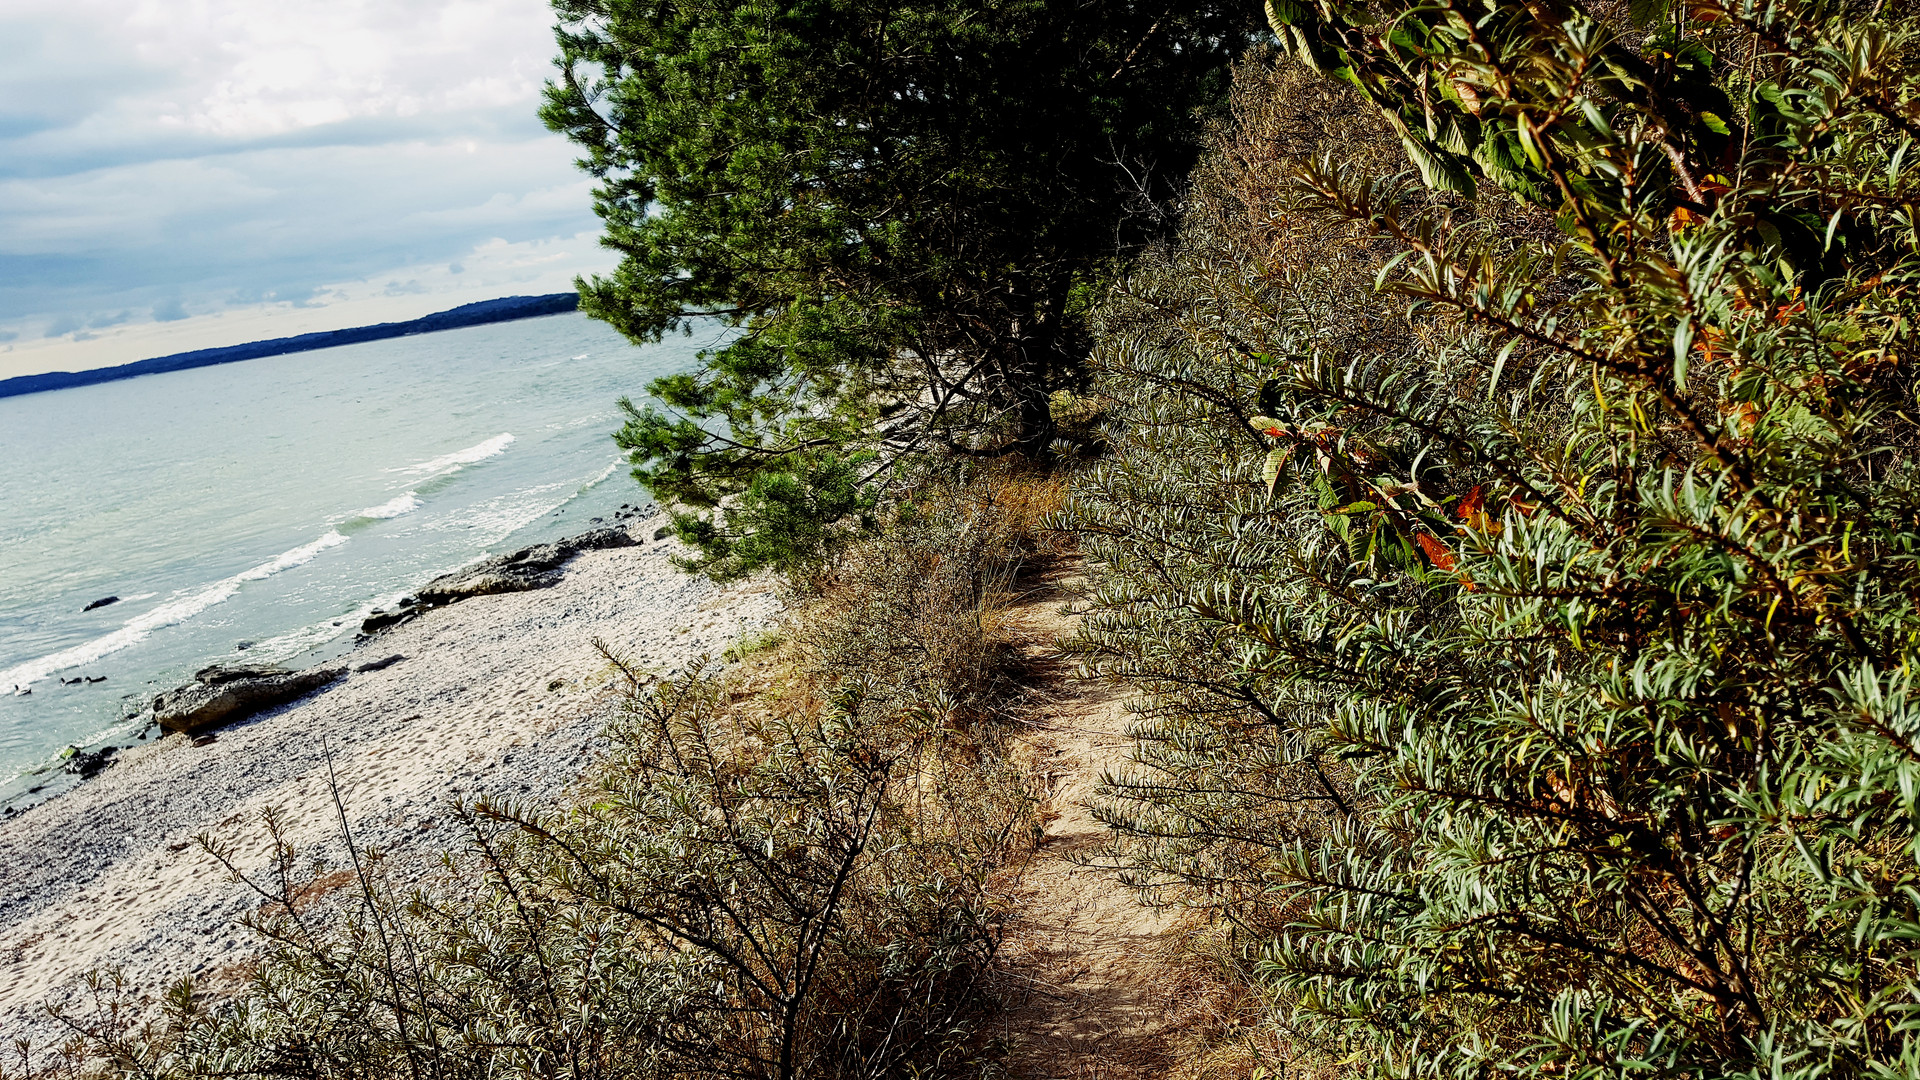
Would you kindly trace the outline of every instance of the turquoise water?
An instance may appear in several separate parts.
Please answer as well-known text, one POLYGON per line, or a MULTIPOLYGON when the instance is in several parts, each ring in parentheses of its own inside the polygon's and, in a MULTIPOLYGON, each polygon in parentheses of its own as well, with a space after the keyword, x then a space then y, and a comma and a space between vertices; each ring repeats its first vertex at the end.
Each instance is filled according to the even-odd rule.
POLYGON ((483 556, 595 527, 590 520, 645 501, 610 440, 621 394, 639 395, 651 378, 690 366, 701 338, 636 349, 606 326, 572 314, 375 342, 0 400, 0 802, 30 787, 68 748, 132 735, 141 706, 206 664, 223 660, 302 662, 342 649, 370 610, 389 605, 426 580, 483 556), (116 594, 120 602, 88 612, 87 603, 116 594))

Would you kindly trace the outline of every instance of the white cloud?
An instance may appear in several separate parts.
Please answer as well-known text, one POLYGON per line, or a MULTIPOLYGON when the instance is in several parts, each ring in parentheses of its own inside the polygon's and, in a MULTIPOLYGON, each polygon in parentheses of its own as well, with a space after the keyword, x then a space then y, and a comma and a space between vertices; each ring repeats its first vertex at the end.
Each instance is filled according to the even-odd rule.
POLYGON ((261 4, 247 0, 145 0, 127 21, 143 57, 194 56, 186 92, 152 117, 162 122, 225 135, 258 136, 367 116, 391 116, 509 106, 531 100, 538 90, 551 44, 546 6, 517 0, 452 0, 261 4))
POLYGON ((81 367, 141 358, 127 351, 212 333, 244 333, 316 319, 327 328, 413 315, 538 281, 558 291, 577 273, 603 269, 612 261, 591 240, 590 184, 572 167, 573 149, 537 124, 538 98, 552 52, 551 12, 540 0, 11 0, 0 9, 0 342, 0 369, 81 367))

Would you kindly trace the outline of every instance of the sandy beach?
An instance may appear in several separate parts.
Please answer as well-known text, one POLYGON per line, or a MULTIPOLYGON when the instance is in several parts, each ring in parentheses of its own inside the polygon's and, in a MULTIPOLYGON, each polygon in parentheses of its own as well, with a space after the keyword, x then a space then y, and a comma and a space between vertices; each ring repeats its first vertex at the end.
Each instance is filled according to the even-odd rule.
POLYGON ((124 754, 106 771, 76 789, 0 822, 0 1041, 24 1037, 46 1049, 63 1037, 41 1006, 66 995, 86 971, 116 964, 140 987, 155 991, 186 974, 231 978, 254 946, 236 920, 259 902, 191 840, 208 831, 234 843, 243 869, 263 866, 268 853, 258 815, 269 805, 282 809, 296 844, 337 846, 339 826, 328 781, 329 762, 356 839, 391 851, 396 862, 422 864, 455 839, 447 809, 450 801, 483 793, 549 801, 576 779, 590 760, 611 701, 613 672, 591 644, 596 637, 644 668, 669 671, 772 623, 780 601, 764 582, 720 588, 671 567, 672 541, 653 542, 653 522, 633 527, 638 546, 580 552, 552 588, 467 599, 369 639, 340 661, 351 669, 396 655, 405 658, 378 670, 358 671, 305 699, 222 729, 204 746, 176 734, 124 754))

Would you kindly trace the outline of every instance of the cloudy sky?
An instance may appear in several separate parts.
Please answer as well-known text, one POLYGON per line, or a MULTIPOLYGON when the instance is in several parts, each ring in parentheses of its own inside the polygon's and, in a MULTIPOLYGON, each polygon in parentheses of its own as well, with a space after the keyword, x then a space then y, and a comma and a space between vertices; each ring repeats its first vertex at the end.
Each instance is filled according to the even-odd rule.
POLYGON ((568 143, 543 129, 534 112, 555 48, 543 0, 7 0, 0 4, 0 378, 37 371, 96 367, 189 349, 416 316, 482 298, 566 290, 575 274, 609 268, 613 258, 596 245, 588 177, 574 169, 568 143))

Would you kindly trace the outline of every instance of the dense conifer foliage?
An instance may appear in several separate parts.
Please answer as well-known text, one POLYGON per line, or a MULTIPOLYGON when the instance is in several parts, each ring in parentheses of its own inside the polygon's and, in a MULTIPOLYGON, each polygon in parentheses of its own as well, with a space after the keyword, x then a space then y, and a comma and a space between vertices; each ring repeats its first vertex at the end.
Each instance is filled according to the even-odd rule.
POLYGON ((1594 11, 1570 3, 1274 4, 1283 43, 1346 86, 1284 61, 1249 65, 1176 247, 1135 274, 1101 326, 1099 388, 1114 409, 1116 455, 1081 484, 1070 518, 1104 568, 1083 659, 1146 689, 1137 768, 1109 785, 1107 812, 1141 886, 1219 911, 1248 943, 1241 974, 1276 1001, 1268 1060, 1362 1063, 1375 1075, 1907 1076, 1920 1070, 1920 988, 1911 941, 1919 930, 1920 720, 1912 701, 1920 514, 1914 364, 1916 78, 1910 20, 1889 6, 1712 3, 1594 11))
POLYGON ((711 316, 735 330, 696 373, 661 380, 650 389, 662 406, 632 404, 620 441, 656 498, 688 510, 677 526, 721 577, 805 557, 863 520, 893 463, 922 451, 1044 454, 1053 436, 1048 395, 1081 380, 1088 292, 1116 259, 1165 231, 1165 209, 1196 157, 1200 110, 1224 93, 1224 66, 1250 41, 1260 13, 1241 0, 1165 5, 1124 0, 951 3, 920 0, 813 0, 797 4, 557 1, 562 58, 543 116, 582 147, 619 269, 582 283, 583 308, 641 342, 711 316), (719 516, 701 515, 729 496, 742 496, 719 516))

